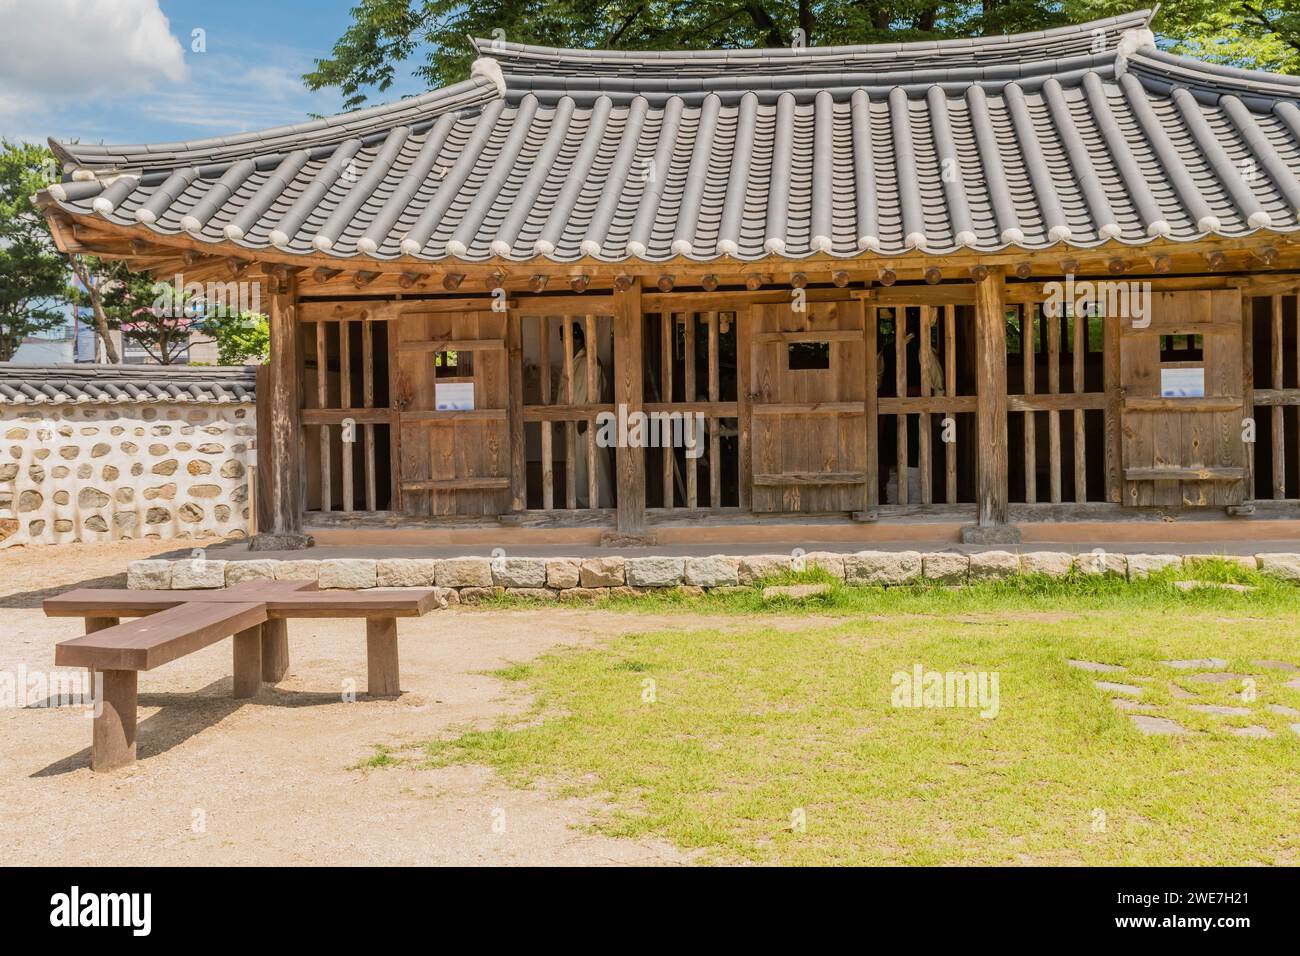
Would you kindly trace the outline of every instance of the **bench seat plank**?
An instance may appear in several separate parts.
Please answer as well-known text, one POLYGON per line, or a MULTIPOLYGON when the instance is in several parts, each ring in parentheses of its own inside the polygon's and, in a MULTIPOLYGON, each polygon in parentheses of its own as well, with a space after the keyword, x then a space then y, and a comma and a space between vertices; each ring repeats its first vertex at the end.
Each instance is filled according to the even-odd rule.
POLYGON ((203 648, 241 631, 258 626, 267 620, 267 605, 261 602, 233 603, 190 603, 158 611, 147 616, 56 645, 56 665, 91 667, 101 670, 149 670, 203 648))
POLYGON ((307 580, 285 580, 281 581, 245 581, 223 589, 179 590, 142 590, 78 588, 44 599, 43 604, 45 615, 53 617, 141 617, 187 603, 235 603, 260 602, 268 597, 300 592, 319 593, 315 582, 307 580))
POLYGON ((422 616, 438 606, 437 593, 431 589, 407 591, 388 591, 378 589, 357 591, 321 591, 270 597, 265 600, 270 618, 385 618, 422 616))

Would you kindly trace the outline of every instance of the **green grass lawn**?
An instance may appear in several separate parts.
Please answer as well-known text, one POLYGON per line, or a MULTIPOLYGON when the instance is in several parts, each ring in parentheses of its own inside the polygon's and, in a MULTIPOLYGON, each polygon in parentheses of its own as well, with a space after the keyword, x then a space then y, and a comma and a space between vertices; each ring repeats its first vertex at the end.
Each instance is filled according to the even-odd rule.
POLYGON ((535 712, 508 725, 429 742, 417 759, 437 764, 458 761, 488 764, 519 785, 546 778, 573 792, 602 796, 611 808, 594 826, 606 834, 669 839, 707 862, 961 864, 1300 864, 1300 737, 1268 703, 1300 708, 1300 691, 1281 686, 1299 675, 1252 665, 1259 658, 1300 663, 1296 589, 1226 565, 1203 568, 1196 577, 1255 583, 1256 593, 1177 592, 1172 571, 1135 584, 1093 578, 1067 585, 1033 578, 956 590, 935 588, 863 589, 834 585, 830 594, 804 607, 776 606, 784 621, 765 620, 758 590, 703 598, 663 597, 617 601, 627 612, 680 610, 682 626, 614 638, 598 649, 567 649, 498 673, 534 695, 535 712), (997 673, 999 711, 989 720, 970 707, 895 707, 893 675, 919 664, 926 670, 997 673), (1185 737, 1145 737, 1094 683, 1099 678, 1143 686, 1143 701, 1188 729, 1185 737), (1230 671, 1255 676, 1257 697, 1243 703, 1242 683, 1198 683, 1161 659, 1223 657, 1230 671), (1125 666, 1124 674, 1092 674, 1066 665, 1068 657, 1125 666), (1209 715, 1187 708, 1199 702, 1250 707, 1249 717, 1209 715), (1230 727, 1267 726, 1272 739, 1234 737, 1230 727))

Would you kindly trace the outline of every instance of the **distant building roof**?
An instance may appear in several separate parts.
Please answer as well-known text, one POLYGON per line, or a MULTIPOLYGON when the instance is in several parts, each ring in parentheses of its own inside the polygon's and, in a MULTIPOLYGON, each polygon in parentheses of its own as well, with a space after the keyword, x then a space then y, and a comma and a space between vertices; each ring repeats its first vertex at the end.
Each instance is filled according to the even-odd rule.
POLYGON ((50 187, 44 198, 67 213, 226 247, 377 260, 648 261, 863 255, 1097 246, 1111 240, 1137 247, 1163 236, 1176 241, 1300 229, 1300 78, 1247 71, 1170 55, 1157 48, 1146 10, 1109 19, 1028 34, 933 42, 821 48, 663 52, 564 50, 480 40, 470 80, 389 105, 257 133, 187 142, 122 147, 53 143, 71 180, 50 187))
POLYGON ((210 367, 128 366, 93 364, 66 364, 35 366, 0 363, 0 405, 71 404, 200 403, 236 404, 253 402, 255 397, 256 366, 210 367))

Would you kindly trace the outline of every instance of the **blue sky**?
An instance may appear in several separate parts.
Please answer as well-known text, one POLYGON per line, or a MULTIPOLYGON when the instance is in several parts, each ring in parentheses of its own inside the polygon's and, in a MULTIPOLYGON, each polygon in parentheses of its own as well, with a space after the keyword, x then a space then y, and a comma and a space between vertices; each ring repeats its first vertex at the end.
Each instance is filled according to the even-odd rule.
MULTIPOLYGON (((43 141, 47 136, 98 143, 166 142, 229 134, 304 120, 308 115, 338 112, 342 98, 336 89, 311 93, 300 80, 316 58, 327 54, 350 22, 350 0, 0 0, 0 137, 43 141), (201 30, 206 52, 195 52, 195 30, 201 30)), ((423 90, 408 79, 381 96, 386 101, 423 90)))

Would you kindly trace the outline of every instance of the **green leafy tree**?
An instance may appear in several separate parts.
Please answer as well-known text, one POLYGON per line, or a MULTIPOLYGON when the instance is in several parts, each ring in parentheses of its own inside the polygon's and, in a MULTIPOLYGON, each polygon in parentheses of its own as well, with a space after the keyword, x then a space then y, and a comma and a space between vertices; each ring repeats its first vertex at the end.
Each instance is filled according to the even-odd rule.
POLYGON ((67 266, 65 258, 55 247, 45 219, 33 201, 34 194, 51 182, 56 169, 49 151, 35 144, 0 140, 0 361, 9 361, 27 336, 61 327, 68 321, 62 308, 67 296, 67 266))
POLYGON ((218 350, 218 361, 220 365, 241 365, 252 359, 258 364, 264 364, 269 356, 270 338, 268 318, 264 315, 252 312, 243 312, 235 316, 227 317, 216 316, 205 322, 204 330, 215 339, 218 350))
MULTIPOLYGON (((1134 10, 1136 0, 985 0, 981 2, 941 2, 937 0, 643 0, 485 0, 468 5, 459 0, 361 0, 352 10, 353 21, 330 52, 304 79, 311 88, 339 87, 350 109, 391 88, 403 64, 416 79, 432 89, 464 78, 475 55, 465 37, 473 36, 553 46, 616 49, 693 49, 791 46, 797 36, 810 45, 908 41, 1032 31, 1134 10)), ((1212 61, 1281 72, 1300 72, 1300 0, 1263 2, 1171 0, 1162 4, 1154 27, 1165 48, 1212 61)))

